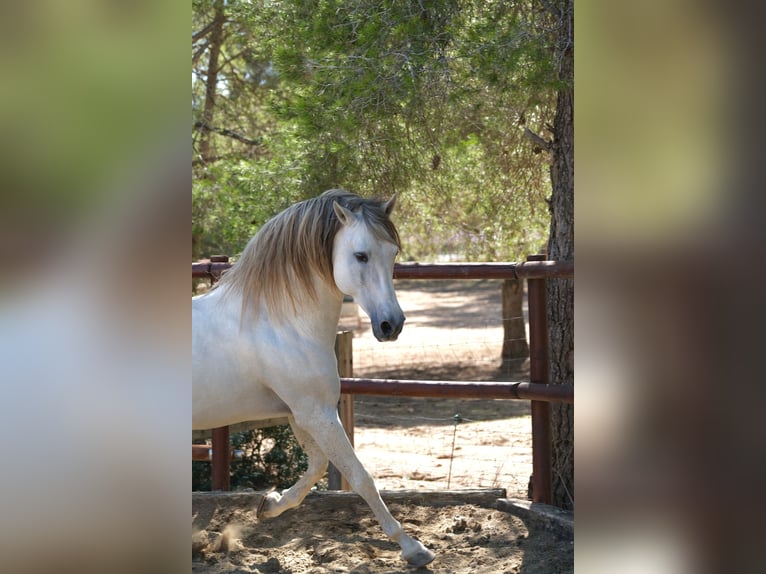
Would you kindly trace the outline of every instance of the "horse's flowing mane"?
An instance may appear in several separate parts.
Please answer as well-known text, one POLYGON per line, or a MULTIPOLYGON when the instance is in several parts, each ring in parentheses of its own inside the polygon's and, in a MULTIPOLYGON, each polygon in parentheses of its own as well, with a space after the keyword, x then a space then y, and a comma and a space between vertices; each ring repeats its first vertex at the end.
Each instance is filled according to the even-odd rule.
POLYGON ((304 294, 313 300, 317 297, 314 282, 315 276, 334 286, 332 259, 334 238, 342 224, 336 215, 333 206, 334 201, 359 215, 377 238, 400 246, 399 234, 383 208, 384 203, 371 199, 365 199, 343 190, 328 190, 319 196, 294 204, 265 223, 248 243, 234 266, 223 275, 217 286, 225 292, 242 294, 242 320, 257 306, 258 301, 263 300, 274 316, 282 316, 290 309, 296 310, 296 301, 304 294))

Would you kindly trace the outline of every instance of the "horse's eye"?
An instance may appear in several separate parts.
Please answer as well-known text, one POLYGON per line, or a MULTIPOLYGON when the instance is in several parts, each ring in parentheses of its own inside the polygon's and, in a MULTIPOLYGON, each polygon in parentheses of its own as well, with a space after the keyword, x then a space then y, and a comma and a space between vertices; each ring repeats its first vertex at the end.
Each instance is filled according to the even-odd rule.
POLYGON ((354 255, 359 262, 362 263, 367 263, 368 261, 368 256, 366 253, 362 252, 358 252, 354 253, 354 255))

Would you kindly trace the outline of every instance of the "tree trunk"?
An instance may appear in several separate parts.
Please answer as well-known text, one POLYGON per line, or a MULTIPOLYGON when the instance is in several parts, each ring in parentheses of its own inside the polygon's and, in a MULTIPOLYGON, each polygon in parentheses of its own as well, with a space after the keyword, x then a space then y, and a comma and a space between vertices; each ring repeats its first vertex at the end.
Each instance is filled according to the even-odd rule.
POLYGON ((211 157, 211 132, 209 127, 213 125, 213 121, 216 99, 220 52, 223 40, 223 29, 225 18, 223 0, 216 0, 214 7, 214 18, 210 34, 205 99, 202 118, 201 134, 199 148, 200 159, 206 164, 211 157))
POLYGON ((529 356, 529 347, 526 334, 526 329, 523 314, 523 282, 518 279, 506 279, 502 285, 502 312, 504 336, 501 356, 504 372, 509 374, 518 371, 522 364, 529 356))
MULTIPOLYGON (((215 110, 219 67, 219 60, 223 39, 223 29, 226 18, 224 11, 224 0, 216 0, 214 7, 214 13, 213 20, 210 25, 210 31, 208 59, 205 88, 205 99, 201 124, 202 124, 198 150, 203 168, 212 159, 211 142, 211 131, 206 128, 212 125, 215 110)), ((192 229, 192 261, 200 260, 201 254, 201 246, 202 236, 200 232, 192 229)), ((192 286, 194 291, 199 281, 193 279, 192 286)), ((203 171, 203 177, 208 177, 207 173, 203 171)))
MULTIPOLYGON (((573 0, 564 0, 560 3, 561 25, 556 46, 554 61, 560 64, 559 77, 565 84, 558 92, 556 113, 554 121, 554 137, 551 147, 551 178, 552 186, 551 209, 551 224, 548 253, 549 259, 574 261, 574 129, 573 122, 574 100, 574 59, 573 0)), ((553 279, 548 281, 548 312, 550 347, 550 374, 552 383, 574 385, 574 287, 572 279, 553 279)), ((553 503, 561 508, 574 509, 574 414, 572 405, 553 403, 551 413, 553 445, 553 503)))

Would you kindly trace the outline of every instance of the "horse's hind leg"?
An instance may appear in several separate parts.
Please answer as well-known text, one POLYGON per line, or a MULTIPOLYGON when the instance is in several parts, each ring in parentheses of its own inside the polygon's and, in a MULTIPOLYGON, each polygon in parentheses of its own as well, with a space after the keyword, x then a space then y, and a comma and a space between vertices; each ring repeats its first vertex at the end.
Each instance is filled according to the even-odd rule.
POLYGON ((261 504, 258 513, 259 518, 270 518, 275 517, 287 510, 298 506, 316 483, 324 474, 327 468, 328 462, 327 458, 310 435, 304 431, 291 419, 290 424, 295 435, 308 457, 308 469, 296 484, 280 493, 274 492, 269 493, 261 504))
POLYGON ((316 444, 345 477, 355 492, 367 502, 386 534, 399 544, 402 550, 401 555, 413 567, 423 566, 434 560, 434 553, 418 541, 404 533, 400 523, 395 520, 381 498, 372 478, 360 462, 342 426, 335 409, 322 409, 316 408, 300 417, 296 417, 307 433, 311 434, 316 444))

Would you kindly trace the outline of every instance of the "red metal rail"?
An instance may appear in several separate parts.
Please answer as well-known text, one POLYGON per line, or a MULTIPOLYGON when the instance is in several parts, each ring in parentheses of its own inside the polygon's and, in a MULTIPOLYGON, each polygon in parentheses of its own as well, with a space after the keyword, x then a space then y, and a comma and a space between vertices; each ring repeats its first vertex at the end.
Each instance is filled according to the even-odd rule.
POLYGON ((210 461, 212 458, 212 447, 208 445, 200 445, 192 444, 192 460, 199 461, 210 461))
POLYGON ((561 262, 540 260, 519 263, 511 262, 479 263, 448 263, 432 264, 404 263, 396 264, 394 270, 394 278, 399 279, 485 279, 544 278, 574 276, 574 262, 561 262))
MULTIPOLYGON (((213 449, 212 445, 202 444, 192 444, 192 461, 198 461, 211 462, 213 459, 213 449)), ((230 450, 230 460, 241 459, 245 453, 241 450, 230 450)))
MULTIPOLYGON (((402 263, 396 264, 394 268, 394 279, 477 279, 542 278, 569 277, 574 276, 574 262, 538 261, 528 261, 520 263, 511 262, 491 263, 442 263, 438 264, 402 263)), ((225 271, 231 268, 233 264, 222 260, 229 258, 217 257, 207 261, 203 261, 192 263, 192 278, 217 278, 225 271)))
POLYGON ((574 403, 574 390, 572 385, 551 385, 521 382, 506 382, 440 381, 352 378, 341 378, 341 392, 346 394, 363 395, 398 396, 430 398, 463 398, 525 400, 574 403))

